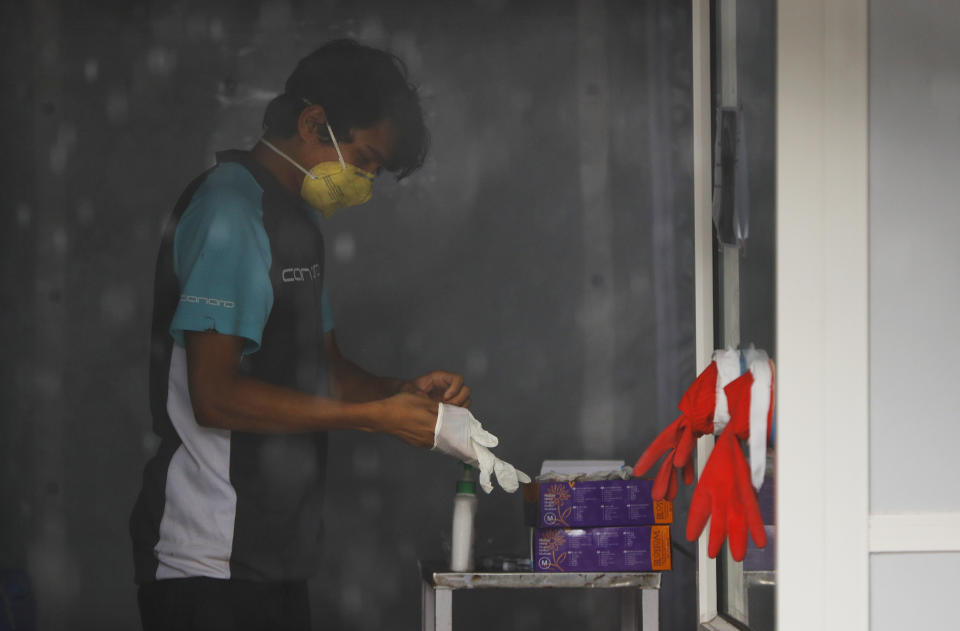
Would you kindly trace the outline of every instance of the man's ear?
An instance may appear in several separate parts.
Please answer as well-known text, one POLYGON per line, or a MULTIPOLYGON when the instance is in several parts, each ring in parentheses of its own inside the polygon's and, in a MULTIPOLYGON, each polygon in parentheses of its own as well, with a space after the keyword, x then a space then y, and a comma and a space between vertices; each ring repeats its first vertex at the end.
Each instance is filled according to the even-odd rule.
POLYGON ((310 105, 302 110, 298 118, 298 134, 301 140, 308 144, 318 144, 329 141, 327 138, 326 125, 327 119, 325 109, 319 105, 310 105))

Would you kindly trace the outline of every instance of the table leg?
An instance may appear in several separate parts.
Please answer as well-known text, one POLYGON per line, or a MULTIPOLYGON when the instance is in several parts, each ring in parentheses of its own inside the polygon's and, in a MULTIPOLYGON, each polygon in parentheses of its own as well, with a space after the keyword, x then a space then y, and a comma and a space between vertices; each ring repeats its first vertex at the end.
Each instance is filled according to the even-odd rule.
POLYGON ((423 579, 421 586, 421 631, 435 631, 436 626, 435 621, 435 593, 433 585, 423 579))
POLYGON ((647 589, 642 591, 642 631, 659 631, 659 597, 660 591, 657 589, 647 589))
POLYGON ((447 587, 436 587, 434 591, 435 605, 435 627, 436 631, 452 631, 452 589, 447 587))
POLYGON ((637 597, 637 589, 630 587, 620 589, 620 606, 621 612, 620 631, 637 631, 638 608, 639 604, 637 597))

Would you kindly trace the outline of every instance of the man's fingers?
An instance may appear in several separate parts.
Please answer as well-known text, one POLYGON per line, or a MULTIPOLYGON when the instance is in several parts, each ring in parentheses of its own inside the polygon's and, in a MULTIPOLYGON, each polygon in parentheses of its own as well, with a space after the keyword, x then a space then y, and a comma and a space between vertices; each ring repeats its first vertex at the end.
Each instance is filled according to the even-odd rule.
POLYGON ((444 400, 450 400, 454 397, 459 394, 464 387, 464 379, 461 375, 447 373, 443 376, 445 381, 449 384, 444 393, 444 400))
POLYGON ((469 387, 463 386, 452 398, 448 398, 446 394, 445 395, 444 402, 446 403, 463 407, 467 407, 464 403, 470 400, 471 391, 469 387))
MULTIPOLYGON (((443 396, 445 402, 452 402, 451 399, 460 392, 464 385, 464 377, 455 373, 438 373, 444 381, 448 383, 448 386, 443 396)), ((469 396, 469 389, 467 389, 468 393, 469 396)))
POLYGON ((432 371, 414 380, 415 387, 423 393, 439 401, 463 407, 469 407, 471 393, 470 389, 464 385, 464 377, 460 374, 444 371, 432 371))
POLYGON ((444 378, 445 373, 441 371, 433 371, 419 377, 414 380, 416 387, 422 392, 428 394, 434 393, 442 389, 446 389, 449 384, 449 379, 444 378))

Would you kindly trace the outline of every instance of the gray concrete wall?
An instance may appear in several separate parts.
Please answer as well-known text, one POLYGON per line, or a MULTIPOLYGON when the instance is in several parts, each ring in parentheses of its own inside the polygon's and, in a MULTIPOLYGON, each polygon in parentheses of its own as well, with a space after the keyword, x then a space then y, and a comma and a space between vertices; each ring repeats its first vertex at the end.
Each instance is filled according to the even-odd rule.
MULTIPOLYGON (((693 375, 689 8, 684 2, 603 2, 600 65, 583 68, 579 45, 583 13, 574 1, 374 2, 65 2, 3 3, 4 146, 2 238, 2 439, 0 445, 0 566, 30 569, 46 628, 129 629, 137 620, 126 522, 145 460, 155 448, 147 411, 146 364, 153 267, 161 224, 184 185, 226 147, 248 147, 257 139, 263 107, 301 56, 328 38, 348 36, 391 49, 406 60, 421 89, 433 136, 433 151, 424 169, 402 184, 381 180, 369 205, 343 212, 328 223, 328 279, 342 350, 359 363, 380 374, 407 376, 438 367, 464 372, 475 393, 474 411, 502 440, 501 454, 532 474, 544 458, 614 457, 632 461, 674 414, 674 405, 693 375), (608 232, 601 242, 585 239, 581 170, 584 152, 602 139, 608 232), (605 101, 597 137, 583 132, 582 103, 587 97, 605 101), (600 374, 585 373, 588 339, 601 342, 600 374), (593 287, 610 301, 599 322, 587 307, 593 287), (604 415, 591 415, 583 402, 595 390, 604 393, 604 415), (603 254, 610 265, 599 271, 586 268, 587 252, 603 254), (603 427, 603 439, 586 448, 594 423, 603 427)), ((312 590, 317 628, 366 629, 413 628, 419 612, 416 560, 443 556, 457 467, 454 461, 379 437, 339 431, 332 438, 326 560, 312 590)), ((457 629, 613 628, 619 607, 612 593, 487 593, 457 595, 457 629)), ((521 553, 526 549, 519 498, 499 493, 480 499, 478 554, 521 553)), ((664 577, 664 629, 689 629, 694 621, 692 545, 683 540, 683 511, 675 531, 675 571, 664 577)))

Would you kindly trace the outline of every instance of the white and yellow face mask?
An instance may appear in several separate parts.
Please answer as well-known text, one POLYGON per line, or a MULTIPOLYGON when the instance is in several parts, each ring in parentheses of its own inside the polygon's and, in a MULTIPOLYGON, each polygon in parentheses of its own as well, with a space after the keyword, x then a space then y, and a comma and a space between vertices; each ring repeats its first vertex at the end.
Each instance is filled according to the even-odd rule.
POLYGON ((305 174, 301 189, 301 197, 312 207, 328 219, 336 210, 346 207, 362 205, 372 197, 372 188, 375 174, 365 171, 345 162, 332 129, 327 121, 327 128, 340 162, 327 161, 319 163, 308 171, 296 161, 265 139, 260 139, 265 145, 288 161, 305 174))

